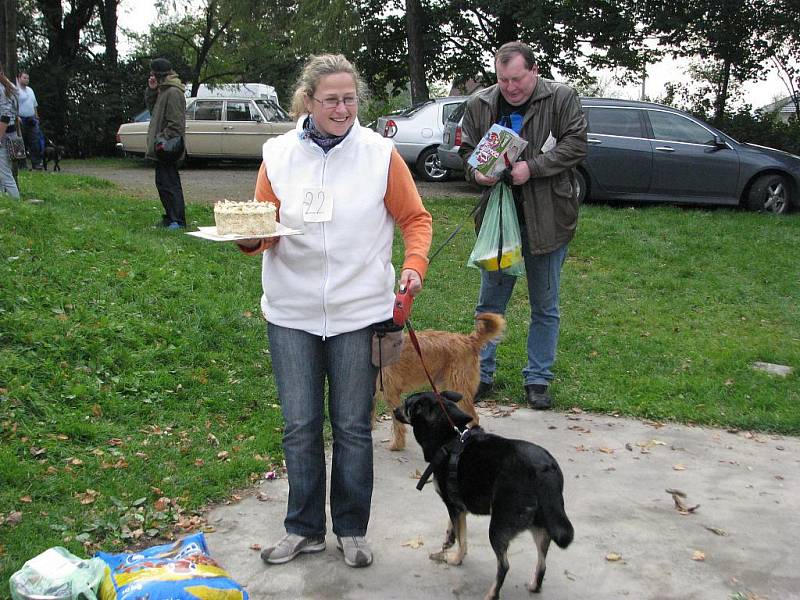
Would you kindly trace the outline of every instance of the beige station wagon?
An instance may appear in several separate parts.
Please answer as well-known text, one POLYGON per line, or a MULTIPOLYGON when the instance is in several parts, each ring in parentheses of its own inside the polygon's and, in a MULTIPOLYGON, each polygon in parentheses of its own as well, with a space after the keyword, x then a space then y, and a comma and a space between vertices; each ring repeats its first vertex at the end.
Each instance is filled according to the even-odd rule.
MULTIPOLYGON (((260 159, 262 155, 262 147, 266 140, 294 129, 295 123, 284 109, 271 100, 263 98, 211 97, 187 99, 185 139, 187 158, 260 159)), ((133 122, 122 124, 117 133, 117 150, 124 155, 144 155, 146 151, 147 132, 149 123, 149 113, 145 111, 137 116, 133 122)))

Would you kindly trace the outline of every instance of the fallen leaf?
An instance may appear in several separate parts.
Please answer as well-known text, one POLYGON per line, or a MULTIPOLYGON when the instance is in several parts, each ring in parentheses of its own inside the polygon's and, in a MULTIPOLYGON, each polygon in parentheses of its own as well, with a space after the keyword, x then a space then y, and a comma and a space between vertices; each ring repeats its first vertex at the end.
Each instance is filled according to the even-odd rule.
POLYGON ((91 412, 93 416, 98 418, 102 417, 103 413, 102 408, 101 406, 97 404, 93 404, 91 407, 91 412))
POLYGON ((269 471, 264 474, 264 479, 267 480, 273 480, 277 479, 277 475, 275 471, 274 470, 270 471, 269 471))
POLYGON ((692 560, 695 561, 705 561, 706 557, 705 553, 699 550, 695 550, 692 555, 692 560))
POLYGON ((25 503, 32 503, 32 499, 31 496, 27 495, 20 497, 20 502, 25 503))
POLYGON ((194 461, 194 465, 197 467, 201 467, 204 466, 204 460, 201 458, 199 458, 194 461))
POLYGON ((87 489, 84 493, 75 493, 75 497, 80 500, 80 504, 84 505, 93 504, 96 500, 98 495, 97 491, 91 489, 87 489))
POLYGON ((686 497, 686 494, 677 490, 672 490, 668 489, 667 492, 671 494, 675 505, 676 510, 680 513, 685 515, 693 512, 697 510, 700 506, 699 504, 692 507, 689 507, 684 504, 681 499, 686 497))
POLYGON ((407 541, 400 545, 404 547, 409 547, 413 549, 417 549, 425 544, 424 543, 421 535, 419 535, 415 538, 407 541))
POLYGON ((598 448, 600 452, 608 454, 612 454, 614 453, 614 449, 609 448, 605 447, 598 448))
POLYGON ((260 551, 262 547, 261 546, 261 545, 257 543, 253 543, 248 547, 252 550, 256 551, 260 551))
POLYGON ((123 440, 122 440, 118 438, 112 438, 108 440, 107 444, 111 446, 121 446, 124 444, 123 440))
POLYGON ((19 511, 11 511, 5 518, 5 523, 9 525, 15 525, 21 522, 23 515, 23 513, 19 511))
POLYGON ((208 433, 207 439, 210 444, 214 446, 219 446, 219 442, 216 436, 212 433, 208 433))
POLYGON ((229 452, 227 451, 222 451, 217 454, 217 458, 220 460, 224 460, 228 459, 229 455, 229 452))
POLYGON ((619 561, 623 558, 622 557, 621 555, 617 553, 610 553, 605 556, 606 561, 613 562, 619 561))
POLYGON ((687 469, 686 468, 684 465, 680 464, 676 464, 673 466, 673 470, 679 471, 683 471, 687 469))
POLYGON ((46 448, 43 448, 31 447, 30 452, 33 457, 38 457, 46 453, 47 452, 46 448))
POLYGON ((719 536, 727 536, 728 534, 725 530, 718 528, 707 526, 702 526, 706 529, 719 536))

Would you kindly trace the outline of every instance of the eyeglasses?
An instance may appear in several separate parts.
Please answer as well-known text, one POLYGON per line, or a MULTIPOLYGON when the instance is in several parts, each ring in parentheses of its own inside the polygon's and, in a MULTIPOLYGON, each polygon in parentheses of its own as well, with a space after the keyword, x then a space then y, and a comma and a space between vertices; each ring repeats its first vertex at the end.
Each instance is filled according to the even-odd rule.
POLYGON ((323 108, 328 109, 335 109, 341 103, 348 107, 356 105, 358 101, 358 97, 350 97, 350 96, 342 98, 327 98, 320 100, 312 96, 313 99, 321 104, 323 108))

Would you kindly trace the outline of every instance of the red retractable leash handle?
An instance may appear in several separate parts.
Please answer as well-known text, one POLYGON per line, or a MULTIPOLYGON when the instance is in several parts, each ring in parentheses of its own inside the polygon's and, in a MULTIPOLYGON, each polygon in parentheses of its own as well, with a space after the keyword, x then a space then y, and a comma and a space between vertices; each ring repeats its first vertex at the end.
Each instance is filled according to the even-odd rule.
POLYGON ((413 302, 413 297, 409 289, 403 286, 401 286, 396 294, 394 303, 393 314, 393 320, 396 325, 401 327, 405 325, 410 316, 413 302))

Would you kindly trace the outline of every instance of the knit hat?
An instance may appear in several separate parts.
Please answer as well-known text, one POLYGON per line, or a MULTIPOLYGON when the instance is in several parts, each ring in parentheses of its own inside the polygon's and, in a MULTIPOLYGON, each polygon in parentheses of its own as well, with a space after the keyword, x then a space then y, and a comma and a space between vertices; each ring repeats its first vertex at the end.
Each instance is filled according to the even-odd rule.
POLYGON ((172 65, 170 61, 164 58, 156 58, 151 61, 150 66, 152 72, 158 74, 164 74, 172 71, 172 65))

